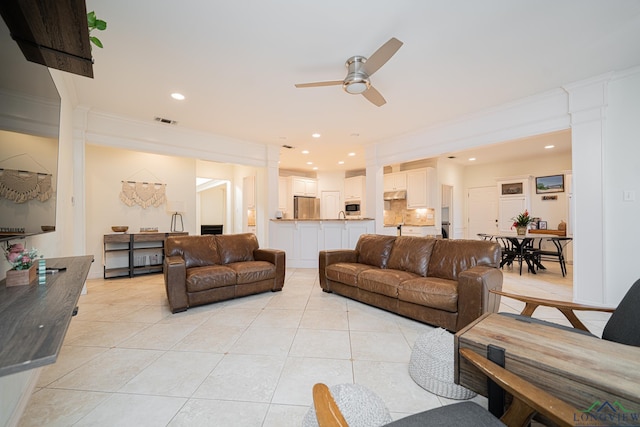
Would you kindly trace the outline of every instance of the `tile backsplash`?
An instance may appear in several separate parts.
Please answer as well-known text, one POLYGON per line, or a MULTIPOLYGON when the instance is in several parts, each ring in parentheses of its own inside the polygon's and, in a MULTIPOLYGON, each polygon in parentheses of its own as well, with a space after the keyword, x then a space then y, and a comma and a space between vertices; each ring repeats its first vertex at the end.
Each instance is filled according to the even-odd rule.
POLYGON ((401 223, 414 226, 431 226, 435 225, 435 210, 431 208, 419 209, 407 209, 406 200, 392 200, 388 201, 385 201, 383 220, 385 226, 393 226, 401 223))

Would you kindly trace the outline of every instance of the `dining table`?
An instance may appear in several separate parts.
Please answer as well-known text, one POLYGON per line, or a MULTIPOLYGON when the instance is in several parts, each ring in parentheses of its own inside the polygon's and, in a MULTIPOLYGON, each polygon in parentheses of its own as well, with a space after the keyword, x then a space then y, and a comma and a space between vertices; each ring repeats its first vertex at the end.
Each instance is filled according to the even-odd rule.
POLYGON ((502 245, 503 249, 503 256, 500 265, 501 269, 505 264, 510 265, 517 259, 519 262, 519 274, 522 275, 522 266, 523 260, 526 264, 529 272, 536 274, 535 268, 546 269, 539 258, 532 256, 534 248, 534 244, 535 240, 558 238, 556 234, 550 234, 530 233, 528 232, 523 235, 502 233, 496 234, 485 234, 486 238, 492 240, 496 241, 502 245))

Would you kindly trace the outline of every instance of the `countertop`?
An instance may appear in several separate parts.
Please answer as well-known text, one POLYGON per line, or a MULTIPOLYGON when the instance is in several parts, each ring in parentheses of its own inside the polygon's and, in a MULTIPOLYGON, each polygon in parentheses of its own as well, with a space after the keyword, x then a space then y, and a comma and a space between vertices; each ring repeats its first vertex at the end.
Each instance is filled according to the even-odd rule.
POLYGON ((297 221, 304 222, 348 222, 367 221, 371 221, 375 219, 371 218, 348 219, 347 219, 339 219, 271 219, 271 221, 280 222, 293 222, 297 221))

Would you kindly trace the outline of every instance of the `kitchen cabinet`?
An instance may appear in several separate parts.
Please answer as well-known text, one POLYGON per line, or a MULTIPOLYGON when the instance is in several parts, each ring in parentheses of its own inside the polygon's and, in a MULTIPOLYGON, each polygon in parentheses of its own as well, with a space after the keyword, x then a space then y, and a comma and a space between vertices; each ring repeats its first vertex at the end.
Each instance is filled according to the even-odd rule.
POLYGON ((384 191, 392 191, 407 190, 407 172, 397 172, 395 173, 384 174, 383 185, 384 191))
POLYGON ((243 178, 243 200, 245 209, 255 209, 255 176, 248 176, 243 178))
POLYGON ((311 178, 295 177, 291 177, 292 181, 292 195, 296 196, 317 197, 317 180, 311 178))
POLYGON ((288 198, 287 181, 287 177, 279 177, 278 194, 279 195, 278 200, 278 209, 284 213, 287 211, 287 205, 289 197, 288 198))
POLYGON ((404 224, 401 228, 401 236, 407 236, 422 237, 426 236, 435 235, 435 227, 425 226, 404 226, 404 224))
POLYGON ((344 198, 345 202, 352 201, 358 201, 362 203, 364 197, 365 191, 365 176, 353 176, 355 177, 346 178, 344 182, 344 189, 345 187, 344 198))
POLYGON ((430 208, 435 208, 436 180, 436 175, 435 168, 427 168, 412 170, 407 172, 407 209, 430 208))

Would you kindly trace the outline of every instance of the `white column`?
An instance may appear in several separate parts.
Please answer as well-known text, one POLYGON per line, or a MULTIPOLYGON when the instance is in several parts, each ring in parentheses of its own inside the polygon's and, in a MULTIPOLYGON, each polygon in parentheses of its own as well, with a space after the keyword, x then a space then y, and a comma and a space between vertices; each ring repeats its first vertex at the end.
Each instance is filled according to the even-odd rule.
POLYGON ((605 305, 605 268, 606 264, 605 237, 606 230, 604 196, 604 156, 607 95, 607 85, 611 75, 604 75, 565 87, 569 95, 569 112, 571 116, 572 140, 572 157, 574 206, 576 213, 574 227, 574 260, 573 297, 576 302, 599 305, 605 305))

